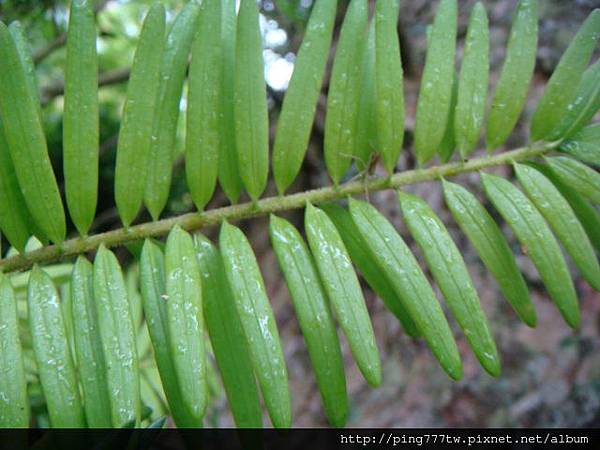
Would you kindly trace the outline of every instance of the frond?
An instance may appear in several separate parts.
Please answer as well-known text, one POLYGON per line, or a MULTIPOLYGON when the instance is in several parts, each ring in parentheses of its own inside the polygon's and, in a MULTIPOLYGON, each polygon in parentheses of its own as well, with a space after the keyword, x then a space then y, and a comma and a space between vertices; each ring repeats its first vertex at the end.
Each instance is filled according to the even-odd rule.
POLYGON ((537 1, 521 0, 517 6, 500 77, 487 106, 490 44, 486 10, 481 2, 472 9, 461 68, 455 68, 457 1, 441 0, 429 35, 428 50, 416 110, 413 147, 420 168, 397 172, 397 163, 404 142, 405 112, 402 65, 396 25, 400 8, 396 1, 378 0, 374 17, 369 23, 367 0, 351 0, 338 40, 327 97, 323 160, 333 185, 285 196, 304 162, 325 75, 338 2, 316 0, 280 115, 273 148, 273 177, 280 196, 262 198, 269 178, 269 126, 258 10, 255 0, 242 0, 237 18, 234 1, 187 3, 167 34, 164 7, 156 4, 146 14, 131 69, 119 135, 115 172, 114 201, 124 228, 88 236, 98 202, 98 83, 95 22, 90 2, 73 0, 69 24, 64 91, 64 149, 65 205, 79 235, 68 236, 64 206, 47 148, 33 63, 19 24, 0 25, 0 230, 12 247, 0 261, 0 398, 0 426, 29 426, 30 410, 26 380, 42 389, 50 424, 56 427, 163 426, 154 419, 169 413, 179 427, 199 427, 214 396, 215 360, 237 427, 261 427, 261 395, 274 427, 290 427, 293 421, 286 363, 275 318, 257 260, 243 231, 229 222, 270 214, 269 235, 311 358, 326 415, 333 426, 344 426, 348 416, 347 388, 337 325, 341 328, 358 368, 371 387, 383 384, 381 359, 360 283, 359 274, 413 339, 422 337, 445 372, 456 381, 463 376, 462 361, 448 315, 455 321, 484 370, 498 378, 502 360, 467 266, 446 226, 426 201, 401 189, 412 184, 433 180, 442 186, 445 204, 518 317, 531 328, 537 325, 536 310, 507 239, 481 199, 483 194, 511 230, 538 271, 550 298, 570 327, 579 327, 580 309, 569 266, 570 260, 593 289, 600 290, 600 173, 600 123, 590 123, 600 109, 600 62, 589 65, 600 34, 600 9, 592 12, 562 57, 532 117, 530 142, 523 148, 501 151, 521 115, 535 64, 537 40, 537 1), (186 76, 189 87, 186 116, 185 175, 197 212, 160 219, 170 193, 180 101, 186 76), (356 195, 395 188, 402 219, 419 251, 413 252, 390 220, 356 195), (124 272, 111 247, 136 243, 136 268, 124 272), (244 190, 250 202, 202 211, 213 197, 218 182, 233 204, 244 190), (473 193, 451 178, 468 172, 480 173, 481 189, 473 193), (275 213, 304 208, 304 237, 295 226, 275 213), (501 165, 512 165, 519 184, 483 170, 501 165), (217 246, 200 233, 190 234, 213 224, 221 227, 217 246), (469 159, 484 134, 488 155, 469 159), (380 156, 388 177, 369 177, 380 156), (154 221, 135 223, 144 206, 154 221), (433 288, 438 287, 450 314, 446 314, 433 288), (357 167, 361 180, 348 179, 357 167), (96 251, 91 263, 84 254, 96 251))

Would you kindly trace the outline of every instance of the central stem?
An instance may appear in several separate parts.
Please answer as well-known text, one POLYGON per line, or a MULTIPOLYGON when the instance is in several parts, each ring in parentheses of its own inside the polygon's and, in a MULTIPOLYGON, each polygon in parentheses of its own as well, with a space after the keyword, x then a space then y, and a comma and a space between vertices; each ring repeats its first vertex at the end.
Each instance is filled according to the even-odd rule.
POLYGON ((195 212, 153 222, 145 223, 127 228, 122 228, 86 237, 80 237, 67 240, 60 244, 46 246, 31 252, 0 259, 0 271, 5 272, 28 269, 34 264, 49 262, 95 250, 102 244, 108 247, 112 247, 151 237, 165 236, 176 224, 189 231, 198 230, 208 226, 220 224, 223 220, 234 221, 252 217, 262 216, 276 212, 301 208, 308 202, 317 203, 334 200, 362 193, 366 190, 373 191, 398 188, 407 185, 436 180, 442 177, 449 177, 468 172, 473 172, 486 168, 525 160, 542 155, 553 148, 553 144, 542 144, 517 149, 491 156, 485 156, 465 162, 458 162, 422 169, 418 169, 397 173, 389 177, 380 177, 364 181, 351 181, 336 187, 331 186, 285 196, 268 197, 255 202, 251 202, 219 208, 200 213, 195 212))

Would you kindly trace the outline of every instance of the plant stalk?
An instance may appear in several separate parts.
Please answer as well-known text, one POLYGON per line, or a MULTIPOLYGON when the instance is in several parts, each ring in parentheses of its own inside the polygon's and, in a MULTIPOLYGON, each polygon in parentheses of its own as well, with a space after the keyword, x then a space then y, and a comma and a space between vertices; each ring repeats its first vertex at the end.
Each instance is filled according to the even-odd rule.
POLYGON ((28 269, 35 264, 54 262, 69 257, 96 250, 102 243, 109 248, 152 237, 159 237, 167 234, 176 224, 186 230, 193 231, 219 224, 224 220, 234 221, 266 215, 277 212, 301 208, 308 202, 316 204, 373 191, 402 188, 402 186, 431 181, 444 177, 450 177, 487 168, 525 160, 542 155, 556 147, 556 143, 540 143, 493 155, 488 155, 463 162, 454 162, 432 167, 396 173, 390 177, 379 177, 367 180, 350 181, 337 187, 330 186, 285 196, 276 196, 264 198, 256 202, 250 202, 218 208, 199 213, 195 212, 161 220, 118 229, 86 237, 77 237, 58 244, 49 245, 27 253, 0 259, 0 272, 9 272, 28 269))

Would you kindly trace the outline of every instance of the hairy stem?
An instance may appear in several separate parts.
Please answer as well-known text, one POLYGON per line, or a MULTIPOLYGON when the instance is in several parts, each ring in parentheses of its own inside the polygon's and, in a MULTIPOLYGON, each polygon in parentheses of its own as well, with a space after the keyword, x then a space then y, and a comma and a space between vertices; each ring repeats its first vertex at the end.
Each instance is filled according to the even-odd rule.
POLYGON ((529 159, 543 154, 554 148, 555 144, 539 144, 489 156, 484 156, 465 162, 457 162, 426 168, 397 173, 390 177, 371 179, 367 181, 351 181, 336 187, 331 186, 290 195, 264 198, 254 203, 251 202, 219 208, 200 213, 189 213, 179 216, 119 229, 86 237, 77 237, 56 245, 50 245, 28 253, 14 256, 0 260, 0 271, 7 272, 27 269, 37 263, 46 263, 95 250, 102 244, 108 247, 118 246, 151 237, 165 236, 176 224, 189 231, 197 230, 213 225, 219 224, 224 220, 233 221, 270 214, 276 212, 301 208, 308 202, 317 203, 334 200, 370 191, 394 189, 407 185, 425 182, 491 167, 529 159))

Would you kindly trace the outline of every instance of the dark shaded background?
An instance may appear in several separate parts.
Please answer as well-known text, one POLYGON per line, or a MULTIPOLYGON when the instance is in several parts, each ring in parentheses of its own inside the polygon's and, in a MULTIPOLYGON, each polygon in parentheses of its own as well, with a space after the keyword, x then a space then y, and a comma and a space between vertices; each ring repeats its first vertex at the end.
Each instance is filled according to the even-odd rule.
MULTIPOLYGON (((383 360, 383 385, 377 389, 370 388, 361 377, 342 338, 351 408, 348 426, 600 426, 600 297, 572 270, 582 309, 582 327, 577 331, 570 330, 551 303, 530 260, 524 256, 509 229, 502 225, 531 289, 538 314, 538 327, 532 330, 520 323, 464 236, 460 234, 442 200, 439 184, 427 183, 406 188, 426 199, 448 226, 464 256, 486 311, 503 360, 503 372, 497 380, 483 372, 457 330, 458 342, 465 366, 464 380, 453 383, 440 368, 423 342, 407 338, 397 321, 367 287, 364 291, 383 360)), ((99 207, 93 233, 120 227, 112 192, 114 170, 115 148, 126 79, 140 21, 148 6, 148 1, 98 1, 100 67, 105 85, 101 91, 101 178, 99 207)), ((38 76, 44 107, 45 126, 56 174, 62 180, 61 141, 62 79, 65 56, 63 45, 67 14, 67 2, 15 0, 1 0, 0 18, 7 23, 18 18, 26 27, 38 65, 38 76)), ((310 362, 287 292, 268 239, 266 218, 243 223, 260 263, 278 323, 288 365, 293 401, 295 426, 327 426, 310 362)), ((540 37, 537 66, 524 117, 528 117, 558 59, 589 12, 600 5, 599 0, 540 0, 540 37)), ((407 109, 407 133, 398 171, 415 167, 411 149, 415 105, 424 56, 426 26, 431 23, 437 2, 422 0, 402 1, 399 27, 402 43, 407 109)), ((270 62, 282 57, 292 62, 302 38, 310 0, 262 1, 265 32, 285 30, 286 39, 267 49, 270 62)), ((492 85, 497 80, 516 0, 484 0, 490 19, 492 85)), ((303 169, 291 191, 298 191, 330 184, 322 160, 325 96, 320 103, 311 143, 303 169)), ((183 163, 176 163, 172 192, 164 217, 194 210, 185 183, 183 163)), ((370 194, 370 200, 394 222, 422 261, 400 218, 394 192, 380 192, 370 194)), ((206 419, 207 426, 232 426, 223 390, 216 383, 213 390, 214 400, 206 419)), ((459 1, 459 61, 469 13, 474 1, 459 1)), ((284 93, 269 85, 269 103, 273 131, 284 93)), ((513 148, 526 142, 527 130, 521 121, 505 147, 513 148)), ((457 178, 472 191, 481 193, 477 174, 457 178)), ((117 252, 123 264, 134 269, 130 252, 120 248, 117 252)), ((209 207, 218 207, 228 203, 219 189, 209 207)), ((170 13, 181 9, 182 0, 164 1, 170 13)), ((286 215, 301 227, 302 213, 297 211, 286 215)), ((341 0, 336 37, 346 3, 341 0)), ((512 178, 510 168, 498 168, 497 172, 512 178)), ((141 213, 138 222, 151 220, 146 213, 141 213)), ((268 194, 275 195, 274 184, 269 185, 268 194)), ((214 238, 215 229, 205 231, 214 238)))

